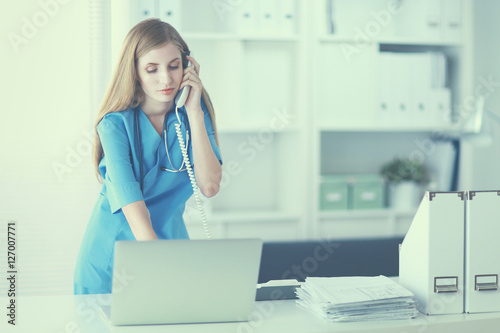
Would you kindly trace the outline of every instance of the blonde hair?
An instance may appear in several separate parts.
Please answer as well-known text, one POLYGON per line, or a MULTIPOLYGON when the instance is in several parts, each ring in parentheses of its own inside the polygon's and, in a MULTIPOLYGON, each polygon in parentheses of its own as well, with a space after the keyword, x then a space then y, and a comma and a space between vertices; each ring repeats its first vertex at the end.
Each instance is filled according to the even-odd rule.
MULTIPOLYGON (((140 57, 152 50, 162 46, 168 43, 172 43, 180 50, 181 54, 185 54, 189 52, 188 46, 174 27, 167 23, 155 18, 151 18, 142 21, 137 24, 128 32, 121 49, 118 62, 115 68, 106 91, 94 125, 95 135, 93 147, 93 162, 98 180, 102 182, 102 177, 99 171, 99 164, 104 154, 102 146, 97 131, 97 126, 104 116, 109 113, 136 107, 144 101, 144 92, 141 87, 137 73, 137 62, 140 57)), ((202 96, 208 109, 213 125, 216 141, 218 145, 218 142, 214 110, 208 92, 203 88, 202 96)))

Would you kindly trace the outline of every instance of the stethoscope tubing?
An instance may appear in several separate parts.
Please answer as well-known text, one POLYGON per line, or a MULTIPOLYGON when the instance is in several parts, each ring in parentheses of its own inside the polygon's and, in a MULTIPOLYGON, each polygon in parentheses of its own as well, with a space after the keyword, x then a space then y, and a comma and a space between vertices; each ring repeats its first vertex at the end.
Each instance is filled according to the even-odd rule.
MULTIPOLYGON (((140 185, 141 191, 143 191, 144 185, 144 177, 143 156, 143 152, 141 146, 142 138, 141 140, 141 135, 139 119, 139 109, 137 106, 134 110, 135 132, 136 146, 138 150, 137 154, 139 161, 140 185)), ((186 169, 182 169, 184 165, 184 160, 179 169, 177 169, 173 166, 169 155, 167 143, 167 129, 166 125, 167 119, 165 119, 163 125, 163 131, 165 148, 168 160, 172 169, 172 170, 165 167, 161 167, 161 171, 178 172, 185 171, 186 169)), ((186 138, 187 146, 189 146, 189 131, 190 130, 186 129, 186 138)), ((178 113, 183 111, 176 111, 176 115, 180 125, 182 122, 178 113)))

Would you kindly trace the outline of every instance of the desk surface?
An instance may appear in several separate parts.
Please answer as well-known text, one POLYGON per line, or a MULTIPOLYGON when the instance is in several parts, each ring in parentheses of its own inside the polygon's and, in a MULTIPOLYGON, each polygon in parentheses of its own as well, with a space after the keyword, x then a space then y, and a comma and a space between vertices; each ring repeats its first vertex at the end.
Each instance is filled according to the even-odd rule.
POLYGON ((469 314, 455 315, 428 316, 420 315, 414 320, 376 321, 361 323, 333 323, 327 322, 296 305, 294 300, 284 300, 257 302, 248 322, 181 325, 161 325, 116 327, 111 325, 102 312, 100 306, 110 304, 111 295, 94 295, 78 296, 68 295, 66 296, 46 296, 16 297, 16 326, 7 324, 7 311, 6 306, 10 300, 6 297, 0 297, 0 308, 4 309, 1 317, 0 332, 40 332, 63 333, 90 332, 94 333, 109 332, 199 332, 207 333, 214 332, 220 333, 267 332, 373 332, 396 333, 441 333, 500 332, 500 313, 469 314))

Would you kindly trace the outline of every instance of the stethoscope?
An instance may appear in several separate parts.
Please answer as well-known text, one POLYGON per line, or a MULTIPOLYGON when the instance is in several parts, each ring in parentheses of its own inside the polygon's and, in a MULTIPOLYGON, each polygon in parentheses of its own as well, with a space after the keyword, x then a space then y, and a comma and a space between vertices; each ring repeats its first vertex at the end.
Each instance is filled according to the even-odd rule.
MULTIPOLYGON (((140 176, 140 184, 141 192, 143 189, 144 178, 143 159, 143 153, 140 145, 141 141, 141 134, 139 120, 139 109, 137 106, 134 110, 135 130, 136 145, 138 149, 139 168, 140 176)), ((163 134, 164 144, 168 161, 170 168, 161 166, 160 170, 174 173, 186 171, 184 160, 183 161, 179 168, 175 168, 173 165, 169 155, 167 137, 167 129, 168 131, 167 119, 170 112, 166 114, 163 124, 163 134)), ((186 127, 186 147, 190 146, 189 145, 189 131, 186 127)), ((177 110, 176 109, 176 114, 179 124, 182 123, 177 110)), ((183 113, 185 111, 179 111, 183 113)))

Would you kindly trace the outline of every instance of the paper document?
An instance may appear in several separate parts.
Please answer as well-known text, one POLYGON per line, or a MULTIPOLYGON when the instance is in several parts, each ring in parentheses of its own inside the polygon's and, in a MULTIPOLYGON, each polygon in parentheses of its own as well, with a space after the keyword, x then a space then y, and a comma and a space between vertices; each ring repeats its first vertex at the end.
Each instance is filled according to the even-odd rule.
POLYGON ((376 277, 345 277, 323 278, 308 278, 296 292, 298 297, 297 304, 325 319, 335 321, 355 321, 401 319, 414 318, 417 314, 416 303, 411 292, 385 276, 376 277))

